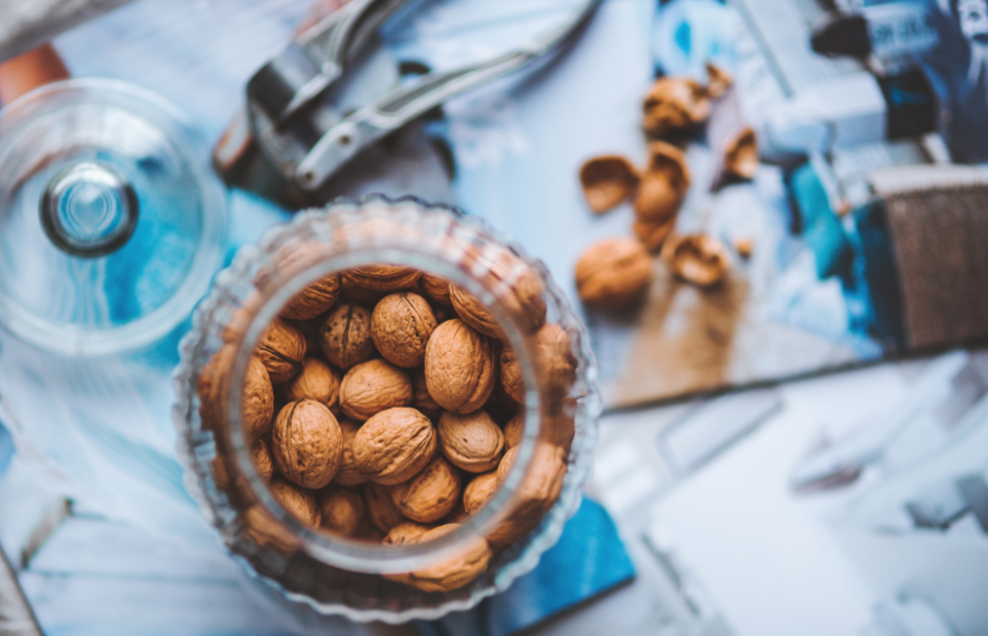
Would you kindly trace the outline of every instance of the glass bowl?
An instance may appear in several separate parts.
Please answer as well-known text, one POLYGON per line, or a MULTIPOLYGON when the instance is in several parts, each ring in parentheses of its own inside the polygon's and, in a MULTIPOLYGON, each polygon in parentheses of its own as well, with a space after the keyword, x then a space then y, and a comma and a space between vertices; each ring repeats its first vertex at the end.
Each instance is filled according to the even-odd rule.
POLYGON ((359 199, 340 199, 325 208, 301 212, 290 223, 270 229, 257 244, 242 248, 194 313, 192 329, 180 345, 181 360, 175 375, 177 399, 173 415, 180 435, 178 452, 187 470, 187 485, 230 552, 253 575, 276 588, 291 600, 305 602, 321 613, 340 614, 356 621, 402 622, 414 619, 436 619, 451 611, 472 608, 482 599, 508 588, 515 579, 535 568, 542 554, 558 540, 567 519, 576 511, 590 470, 600 405, 594 361, 583 326, 544 267, 482 221, 445 206, 427 204, 417 199, 372 196, 359 199), (515 460, 494 497, 453 532, 428 543, 383 547, 307 528, 275 500, 254 465, 240 420, 241 392, 251 354, 268 325, 302 288, 332 273, 378 263, 412 267, 449 279, 482 303, 496 321, 499 338, 515 353, 524 383, 524 429, 515 460), (537 304, 546 306, 546 320, 565 330, 575 371, 563 392, 555 392, 545 379, 534 327, 511 301, 513 286, 521 286, 510 272, 522 271, 536 279, 537 304), (486 571, 459 589, 427 592, 392 581, 386 575, 416 571, 458 555, 480 536, 498 547, 486 571), (566 463, 556 501, 533 517, 525 506, 544 450, 566 463), (217 401, 201 399, 203 380, 211 375, 209 364, 224 359, 217 401), (496 263, 514 263, 506 276, 496 263))

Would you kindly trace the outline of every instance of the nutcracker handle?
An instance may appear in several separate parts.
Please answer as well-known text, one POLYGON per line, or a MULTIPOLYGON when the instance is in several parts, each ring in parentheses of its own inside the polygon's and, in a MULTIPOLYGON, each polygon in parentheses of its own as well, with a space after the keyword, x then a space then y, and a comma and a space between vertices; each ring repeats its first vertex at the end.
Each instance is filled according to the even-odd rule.
POLYGON ((17 577, 3 550, 0 545, 0 636, 43 636, 43 633, 18 581, 17 577))

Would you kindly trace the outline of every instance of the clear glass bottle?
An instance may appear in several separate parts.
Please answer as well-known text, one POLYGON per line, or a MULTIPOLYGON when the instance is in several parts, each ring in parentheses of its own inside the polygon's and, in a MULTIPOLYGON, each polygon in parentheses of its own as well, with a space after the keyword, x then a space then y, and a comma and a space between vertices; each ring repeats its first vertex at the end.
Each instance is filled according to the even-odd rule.
POLYGON ((26 342, 65 355, 96 355, 136 349, 168 334, 184 319, 207 290, 212 276, 222 261, 227 225, 226 192, 209 166, 209 148, 185 115, 164 99, 148 91, 114 80, 90 78, 67 80, 45 85, 11 102, 0 113, 0 324, 26 342))
POLYGON ((541 554, 558 540, 566 519, 578 508, 582 488, 588 478, 600 404, 595 381, 596 369, 583 327, 542 264, 493 231, 481 220, 411 198, 394 201, 377 196, 356 200, 339 200, 325 209, 302 212, 289 224, 269 230, 258 244, 241 248, 231 266, 217 276, 212 291, 195 312, 193 329, 181 343, 181 363, 176 373, 178 399, 173 416, 180 433, 180 453, 190 472, 190 482, 207 518, 218 530, 230 551, 255 575, 279 589, 290 599, 307 602, 321 612, 342 614, 357 621, 428 619, 471 607, 485 597, 506 589, 517 577, 535 568, 541 554), (452 533, 425 544, 383 546, 335 536, 306 527, 284 509, 269 492, 252 461, 241 422, 241 392, 249 360, 260 335, 288 301, 305 286, 333 272, 378 263, 413 267, 449 279, 485 304, 517 357, 524 381, 524 431, 515 462, 493 499, 452 533), (548 321, 566 330, 576 372, 560 393, 541 371, 537 339, 512 298, 513 276, 492 275, 499 254, 537 277, 538 303, 545 302, 548 321), (466 586, 446 592, 426 592, 388 580, 383 575, 421 570, 458 554, 473 540, 501 536, 502 540, 487 570, 466 586), (558 499, 532 519, 525 491, 536 477, 539 453, 548 448, 563 449, 565 470, 558 499), (197 394, 223 347, 227 351, 218 404, 204 403, 197 394), (525 528, 521 536, 503 530, 525 528))

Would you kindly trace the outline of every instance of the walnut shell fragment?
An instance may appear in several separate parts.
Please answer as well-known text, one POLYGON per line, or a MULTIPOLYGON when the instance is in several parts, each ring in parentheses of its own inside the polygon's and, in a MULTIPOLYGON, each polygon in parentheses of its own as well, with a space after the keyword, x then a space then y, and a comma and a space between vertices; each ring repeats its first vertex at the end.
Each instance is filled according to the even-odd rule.
POLYGON ((304 488, 317 489, 326 486, 337 473, 342 458, 343 446, 343 436, 336 419, 324 404, 311 400, 288 403, 279 413, 272 432, 272 447, 276 465, 286 479, 304 488))
POLYGON ((748 237, 744 237, 737 240, 734 245, 735 249, 740 257, 744 259, 750 258, 753 253, 754 247, 754 242, 752 238, 748 237))
POLYGON ((615 238, 602 241, 592 246, 583 253, 577 263, 575 270, 575 280, 578 294, 582 301, 589 306, 612 307, 620 307, 629 305, 640 299, 648 288, 652 273, 652 263, 648 253, 639 241, 628 238, 615 238))
POLYGON ((447 461, 440 457, 436 457, 419 473, 406 482, 392 486, 391 491, 392 500, 405 517, 421 523, 431 523, 440 520, 454 509, 461 496, 462 488, 460 475, 447 461))
POLYGON ((270 379, 273 384, 279 384, 285 382, 301 372, 306 351, 306 343, 304 337, 300 331, 283 320, 276 318, 269 325, 261 336, 255 349, 255 353, 269 373, 270 379))
POLYGON ((323 354, 329 362, 344 371, 373 357, 375 350, 370 330, 371 320, 371 312, 359 305, 349 303, 338 305, 329 315, 319 330, 319 337, 323 354))
POLYGON ((436 428, 440 448, 447 459, 456 466, 468 472, 479 473, 490 471, 497 467, 504 449, 504 441, 502 431, 486 412, 479 410, 465 415, 447 412, 442 415, 436 428))
POLYGON ((464 490, 463 499, 463 505, 466 512, 469 516, 475 514, 495 496, 500 484, 496 471, 491 471, 477 476, 468 483, 464 490))
POLYGON ((634 199, 634 209, 638 220, 656 222, 668 220, 678 212, 687 193, 691 182, 691 176, 684 153, 676 146, 660 141, 649 143, 649 160, 647 168, 643 174, 634 199))
POLYGON ((614 155, 608 155, 593 158, 584 163, 580 170, 579 176, 586 201, 593 212, 599 214, 610 210, 629 198, 635 190, 640 178, 638 171, 625 157, 614 155))
MULTIPOLYGON (((491 548, 484 539, 477 537, 470 540, 452 556, 445 558, 440 562, 407 574, 386 575, 391 579, 427 592, 446 592, 460 588, 473 581, 486 570, 493 555, 491 548)), ((424 543, 441 537, 457 529, 460 524, 447 524, 433 529, 419 537, 417 543, 424 543)))
POLYGON ((366 512, 366 505, 360 493, 355 489, 331 485, 318 492, 318 503, 321 515, 321 528, 346 536, 355 536, 361 528, 366 512))
POLYGON ((374 308, 371 319, 371 335, 377 349, 386 360, 400 367, 413 368, 422 365, 428 340, 437 325, 436 319, 427 301, 420 295, 408 292, 397 292, 384 297, 374 308))
POLYGON ((497 371, 495 343, 472 329, 461 320, 453 319, 438 326, 427 344, 424 365, 426 384, 429 392, 438 404, 447 410, 459 413, 467 413, 480 409, 492 392, 497 371))
POLYGON ((710 105, 705 88, 701 86, 693 79, 684 77, 664 77, 657 80, 650 89, 644 100, 642 127, 649 134, 659 136, 676 132, 684 132, 707 120, 710 114, 710 105))
POLYGON ((335 371, 319 358, 313 357, 307 357, 304 362, 302 371, 292 380, 288 383, 285 389, 285 396, 288 401, 295 401, 307 399, 319 402, 331 407, 337 402, 340 382, 340 377, 335 371))
POLYGON ((410 378, 404 371, 382 359, 373 359, 355 366, 348 371, 341 382, 339 394, 339 403, 344 414, 357 421, 363 421, 382 411, 395 407, 409 406, 413 398, 413 390, 410 378))
POLYGON ((437 445, 435 430, 430 420, 414 408, 400 407, 383 411, 370 418, 357 432, 353 441, 353 458, 361 473, 374 482, 386 485, 398 484, 411 478, 424 468, 434 456, 437 445))
POLYGON ((757 171, 759 163, 756 133, 752 127, 746 126, 735 134, 730 140, 725 149, 723 164, 724 172, 735 177, 746 180, 753 179, 757 171))
POLYGON ((675 238, 669 241, 663 249, 662 256, 670 265, 674 273, 681 278, 700 287, 710 287, 720 282, 730 269, 730 259, 727 249, 720 240, 708 235, 690 235, 675 238))
POLYGON ((718 99, 724 96, 733 84, 733 77, 725 70, 711 62, 707 62, 706 67, 707 77, 706 94, 713 99, 718 99))
POLYGON ((421 275, 420 271, 409 267, 387 264, 373 264, 352 268, 344 273, 344 279, 366 289, 381 292, 392 292, 409 289, 417 282, 421 275))

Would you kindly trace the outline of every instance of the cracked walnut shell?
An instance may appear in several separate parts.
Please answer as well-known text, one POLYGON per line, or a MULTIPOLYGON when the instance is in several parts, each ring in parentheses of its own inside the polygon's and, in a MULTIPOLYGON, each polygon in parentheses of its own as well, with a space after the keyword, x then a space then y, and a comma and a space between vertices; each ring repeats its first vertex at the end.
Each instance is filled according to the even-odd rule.
POLYGON ((447 410, 459 413, 468 413, 481 408, 492 392, 497 368, 495 343, 472 329, 461 320, 453 319, 439 325, 433 333, 427 345, 424 363, 426 383, 429 392, 438 404, 447 410))
POLYGON ((671 266, 674 273, 682 279, 702 287, 711 287, 723 280, 730 268, 730 259, 727 249, 720 240, 708 235, 689 235, 671 239, 663 249, 662 256, 671 266))
POLYGON ((755 131, 752 127, 746 126, 736 133, 729 141, 725 149, 724 162, 724 171, 728 174, 746 180, 754 179, 759 164, 758 151, 755 131))
POLYGON ((461 478, 457 470, 441 457, 435 457, 424 469, 409 480, 391 487, 392 500, 405 517, 421 523, 430 523, 438 521, 454 510, 462 492, 461 478))
POLYGON ((631 197, 639 181, 640 176, 637 169, 625 157, 614 155, 608 155, 593 158, 584 163, 580 170, 579 176, 586 201, 593 212, 599 214, 610 210, 631 197))
POLYGON ((652 270, 651 258, 640 242, 629 238, 616 238, 602 241, 592 246, 582 254, 575 268, 575 276, 578 295, 584 303, 590 306, 617 307, 629 305, 640 299, 647 289, 651 280, 652 270))
POLYGON ((302 370, 304 357, 306 352, 306 343, 304 337, 300 331, 280 318, 276 318, 268 326, 260 338, 256 347, 255 353, 269 373, 270 379, 273 384, 280 384, 291 379, 302 370))
POLYGON ((354 304, 340 304, 332 311, 319 330, 319 338, 323 354, 330 363, 345 371, 356 365, 372 358, 375 351, 370 331, 371 313, 364 307, 354 304))
POLYGON ((479 410, 465 415, 447 412, 442 415, 436 428, 440 447, 446 458, 454 465, 468 472, 475 473, 487 472, 497 467, 504 450, 504 438, 501 430, 486 412, 479 410))
POLYGON ((342 380, 339 393, 340 409, 349 417, 358 421, 363 421, 382 411, 395 407, 409 406, 413 398, 413 390, 411 380, 403 370, 382 359, 373 359, 355 366, 348 371, 342 380))
POLYGON ((276 465, 286 479, 304 488, 317 489, 326 486, 336 474, 341 463, 343 448, 343 436, 336 419, 324 404, 311 400, 303 400, 286 404, 278 414, 272 432, 272 449, 276 465))
POLYGON ((686 131, 707 120, 710 114, 710 103, 705 89, 692 79, 683 77, 664 77, 657 80, 650 89, 644 100, 642 127, 648 133, 654 135, 664 135, 669 133, 686 131))
POLYGON ((408 292, 400 292, 386 296, 374 308, 371 319, 371 335, 377 349, 386 360, 400 367, 413 368, 422 365, 428 340, 437 325, 436 319, 427 301, 420 295, 408 292))
POLYGON ((637 220, 633 223, 632 230, 647 250, 652 251, 659 249, 664 243, 674 232, 676 225, 676 216, 672 216, 667 220, 658 222, 637 220))
POLYGON ((668 220, 678 212, 689 188, 691 181, 691 177, 684 153, 673 145, 660 141, 649 143, 649 161, 648 166, 642 177, 634 198, 634 207, 637 220, 657 222, 668 220))
POLYGON ((413 408, 399 407, 383 411, 370 418, 357 432, 353 441, 353 458, 361 473, 374 482, 386 485, 392 485, 407 481, 423 469, 434 456, 437 445, 435 430, 428 418, 413 408))

